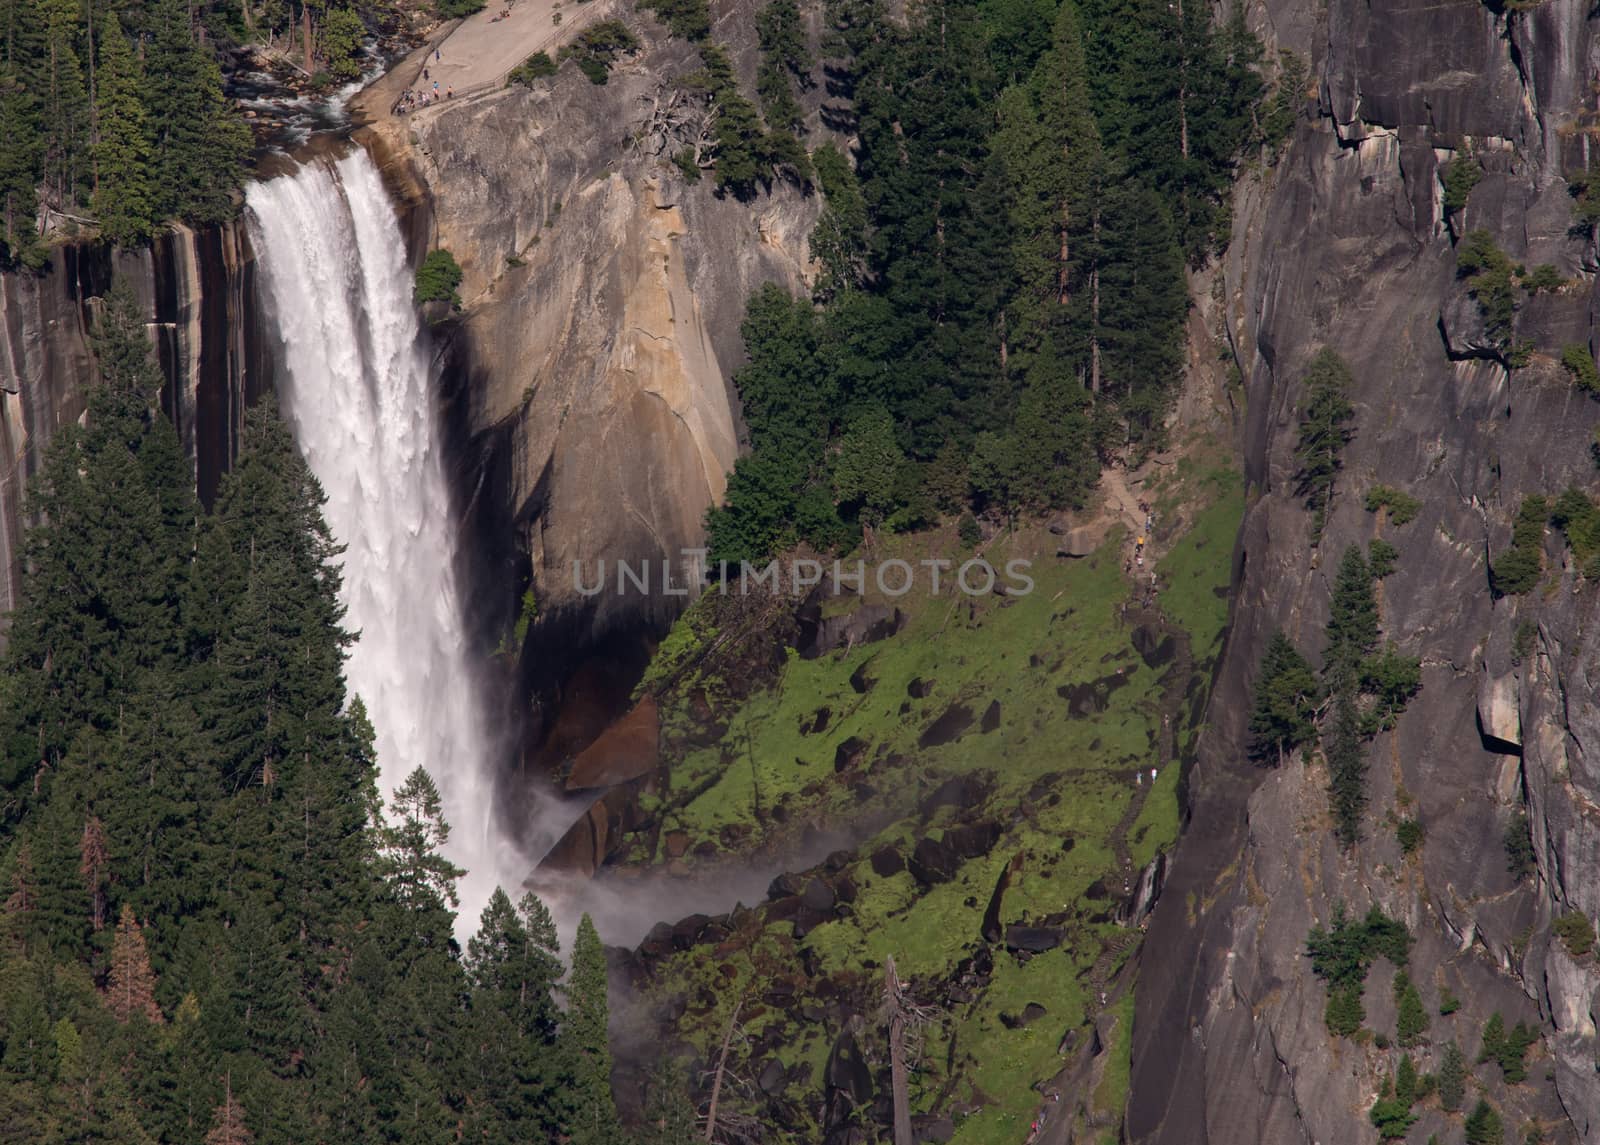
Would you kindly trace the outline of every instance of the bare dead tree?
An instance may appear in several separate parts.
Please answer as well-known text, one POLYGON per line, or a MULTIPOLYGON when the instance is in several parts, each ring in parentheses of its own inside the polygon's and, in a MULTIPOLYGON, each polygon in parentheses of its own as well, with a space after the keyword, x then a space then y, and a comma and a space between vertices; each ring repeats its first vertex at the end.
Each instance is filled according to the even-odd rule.
POLYGON ((898 975, 893 955, 885 959, 885 971, 883 1015, 888 1028, 891 1060, 891 1087, 894 1117, 894 1145, 913 1145, 909 1098, 909 1064, 920 1057, 922 1046, 922 1030, 938 1017, 939 1011, 916 1001, 898 975))
POLYGON ((736 1001, 724 1031, 716 1067, 714 1071, 706 1121, 705 1140, 709 1143, 714 1141, 718 1125, 719 1105, 726 1072, 729 1052, 738 1030, 738 1017, 745 997, 741 995, 736 1001))
POLYGON ((905 1050, 905 1036, 907 1019, 903 989, 898 977, 893 955, 886 959, 884 1004, 887 1016, 891 1056, 891 1078, 895 1145, 913 1145, 909 1106, 908 1074, 905 1050))

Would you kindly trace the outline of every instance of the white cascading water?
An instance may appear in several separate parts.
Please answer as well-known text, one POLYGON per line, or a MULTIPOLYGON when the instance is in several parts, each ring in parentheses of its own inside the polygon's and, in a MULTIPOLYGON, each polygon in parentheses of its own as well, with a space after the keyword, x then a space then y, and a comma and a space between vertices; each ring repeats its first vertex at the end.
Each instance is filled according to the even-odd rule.
POLYGON ((282 341, 278 387, 282 408, 304 455, 328 496, 325 514, 335 537, 345 545, 342 594, 348 627, 360 633, 347 662, 348 689, 365 702, 376 733, 381 792, 386 799, 421 764, 439 787, 452 832, 446 855, 470 873, 461 881, 457 932, 470 934, 497 883, 514 896, 530 866, 495 824, 493 760, 467 648, 453 569, 456 536, 439 452, 430 358, 416 320, 404 242, 379 173, 360 149, 330 165, 319 163, 250 187, 247 196, 265 303, 282 341))

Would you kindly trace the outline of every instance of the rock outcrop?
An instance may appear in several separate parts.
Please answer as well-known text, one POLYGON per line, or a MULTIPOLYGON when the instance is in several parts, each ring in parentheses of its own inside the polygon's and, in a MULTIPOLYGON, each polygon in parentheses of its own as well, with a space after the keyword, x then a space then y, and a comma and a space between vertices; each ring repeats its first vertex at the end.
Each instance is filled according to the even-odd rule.
MULTIPOLYGON (((1565 344, 1595 344, 1594 243, 1573 232, 1568 179, 1588 164, 1593 49, 1585 3, 1555 0, 1533 7, 1271 0, 1255 15, 1271 46, 1311 56, 1318 93, 1281 160, 1239 190, 1233 241, 1223 269, 1227 341, 1249 384, 1242 453, 1254 498, 1239 538, 1233 624, 1197 760, 1186 777, 1189 818, 1143 948, 1127 1138, 1176 1144, 1371 1140, 1368 1112, 1401 1051, 1331 1037, 1324 1025, 1325 986, 1311 973, 1305 938, 1343 902, 1359 913, 1375 902, 1417 935, 1410 967, 1431 1019, 1418 1070, 1434 1068, 1445 1039, 1454 1038, 1472 1059, 1489 1015, 1538 1023, 1545 1037, 1525 1083, 1507 1086, 1493 1066, 1478 1066, 1475 1077, 1511 1130, 1537 1120, 1549 1141, 1594 1140, 1600 1121, 1592 999, 1600 978, 1591 957, 1571 958, 1548 924, 1569 910, 1600 914, 1600 713, 1594 685, 1600 657, 1595 585, 1580 580, 1552 533, 1542 587, 1526 596, 1493 597, 1487 567, 1505 551, 1522 497, 1597 485, 1590 441, 1600 410, 1554 362, 1565 344), (1251 687, 1265 642, 1280 627, 1315 656, 1341 551, 1379 535, 1400 549, 1397 569, 1379 589, 1385 636, 1422 660, 1423 688, 1393 731, 1379 734, 1367 750, 1369 803, 1360 843, 1345 852, 1332 840, 1324 771, 1297 761, 1266 771, 1245 761, 1251 687), (1326 345, 1352 366, 1356 417, 1324 538, 1312 548, 1309 515, 1294 495, 1294 450, 1303 366, 1326 345), (1471 228, 1487 228, 1514 265, 1552 264, 1568 285, 1521 301, 1514 336, 1533 351, 1529 365, 1510 371, 1455 272, 1454 241, 1471 228), (1470 154, 1484 170, 1464 209, 1445 221, 1441 164, 1470 154), (1363 491, 1382 482, 1421 500, 1418 517, 1402 528, 1363 508, 1363 491), (1501 838, 1523 809, 1529 815, 1537 872, 1520 881, 1509 872, 1501 838), (1416 857, 1403 854, 1394 827, 1401 816, 1417 816, 1426 833, 1416 857), (1460 1010, 1439 1015, 1444 990, 1462 1000, 1460 1010)), ((1367 984, 1367 1025, 1394 1036, 1389 974, 1375 969, 1367 984)), ((1410 1139, 1460 1140, 1460 1120, 1422 1107, 1410 1139)))
MULTIPOLYGON (((431 243, 454 251, 463 269, 464 313, 447 339, 467 446, 461 489, 497 501, 498 531, 517 540, 501 561, 507 600, 532 580, 541 608, 527 644, 541 649, 533 672, 562 675, 562 649, 583 649, 616 629, 661 629, 688 599, 661 591, 661 561, 669 560, 676 590, 691 572, 683 552, 703 544, 705 512, 720 499, 740 446, 737 400, 729 380, 743 353, 739 330, 746 298, 764 281, 804 291, 808 260, 806 238, 820 208, 819 200, 782 181, 747 203, 716 191, 710 176, 691 184, 669 160, 679 144, 660 132, 655 111, 673 97, 678 77, 701 66, 698 53, 644 14, 623 13, 645 41, 643 52, 615 66, 605 86, 592 85, 572 66, 530 88, 510 86, 372 128, 399 183, 408 180, 432 213, 431 243), (617 591, 617 562, 651 570, 651 589, 617 591)), ((752 84, 756 59, 752 13, 728 8, 713 32, 752 84)))

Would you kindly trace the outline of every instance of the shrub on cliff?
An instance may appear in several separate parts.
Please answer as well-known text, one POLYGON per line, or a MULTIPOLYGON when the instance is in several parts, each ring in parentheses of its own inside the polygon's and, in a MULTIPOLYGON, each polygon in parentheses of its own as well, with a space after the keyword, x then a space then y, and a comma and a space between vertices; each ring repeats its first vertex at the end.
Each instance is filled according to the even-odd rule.
POLYGON ((1600 508, 1591 497, 1575 487, 1569 487, 1556 501, 1551 509, 1550 522, 1564 534, 1575 561, 1584 576, 1590 579, 1600 578, 1600 508))
POLYGON ((701 41, 709 34, 711 26, 711 15, 707 0, 640 0, 639 7, 652 11, 666 24, 673 34, 693 42, 701 41))
POLYGON ((1561 362, 1576 386, 1587 393, 1600 394, 1600 372, 1587 345, 1580 343, 1564 345, 1561 355, 1561 362))
POLYGON ((574 42, 561 48, 558 54, 558 61, 572 59, 594 85, 603 85, 607 82, 610 68, 618 56, 637 51, 641 45, 639 38, 619 20, 605 20, 594 25, 580 34, 574 42))
POLYGON ((1500 1066, 1505 1082, 1509 1085, 1519 1084, 1527 1078, 1525 1056, 1528 1048, 1538 1041, 1538 1031, 1520 1021, 1510 1030, 1506 1030, 1502 1015, 1496 1011, 1484 1026, 1478 1062, 1494 1061, 1500 1066))
POLYGON ((1556 919, 1552 925, 1552 930, 1561 938, 1569 953, 1575 958, 1583 957, 1593 950, 1595 943, 1595 929, 1593 924, 1583 912, 1571 912, 1556 919))
POLYGON ((1396 526, 1403 526, 1414 519, 1420 507, 1419 500, 1396 488, 1380 484, 1369 489, 1364 500, 1367 511, 1376 513, 1380 510, 1387 510, 1387 521, 1396 526))
POLYGON ((1512 544, 1497 562, 1492 563, 1490 576, 1492 589, 1497 596, 1523 594, 1535 587, 1542 571, 1544 529, 1548 515, 1547 501, 1541 496, 1531 496, 1523 500, 1513 527, 1512 544))
POLYGON ((437 0, 437 12, 441 19, 453 19, 465 17, 483 10, 486 5, 486 0, 437 0))
POLYGON ((535 80, 554 76, 558 70, 558 64, 544 51, 539 51, 532 55, 509 74, 507 83, 531 88, 535 80))
POLYGON ((440 248, 429 252, 417 269, 415 277, 414 300, 418 305, 434 302, 448 302, 452 309, 457 309, 462 305, 458 290, 462 279, 462 272, 453 255, 447 250, 440 248))
POLYGON ((1309 364, 1304 379, 1306 393, 1295 456, 1298 463, 1296 492, 1305 499, 1306 507, 1313 512, 1312 544, 1320 539, 1337 474, 1342 466, 1342 449, 1354 434, 1347 424, 1355 414, 1347 396, 1353 382, 1349 368, 1334 350, 1324 348, 1309 364))

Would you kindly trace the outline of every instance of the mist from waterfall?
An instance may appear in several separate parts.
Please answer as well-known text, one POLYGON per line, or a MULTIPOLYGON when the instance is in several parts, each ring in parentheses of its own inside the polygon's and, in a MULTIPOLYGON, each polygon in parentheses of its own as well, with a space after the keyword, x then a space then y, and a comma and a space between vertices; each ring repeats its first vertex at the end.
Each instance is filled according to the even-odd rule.
POLYGON ((277 382, 282 409, 302 452, 327 494, 326 519, 344 551, 342 596, 348 628, 360 634, 347 662, 347 690, 364 701, 376 734, 381 793, 386 801, 416 766, 424 766, 437 783, 452 832, 445 853, 469 872, 460 885, 459 935, 470 934, 497 883, 514 896, 531 865, 495 822, 495 754, 467 645, 454 569, 456 534, 440 454, 432 363, 412 300, 413 279, 400 229, 379 174, 366 153, 359 149, 333 163, 320 162, 249 188, 247 198, 265 305, 281 341, 277 382))

